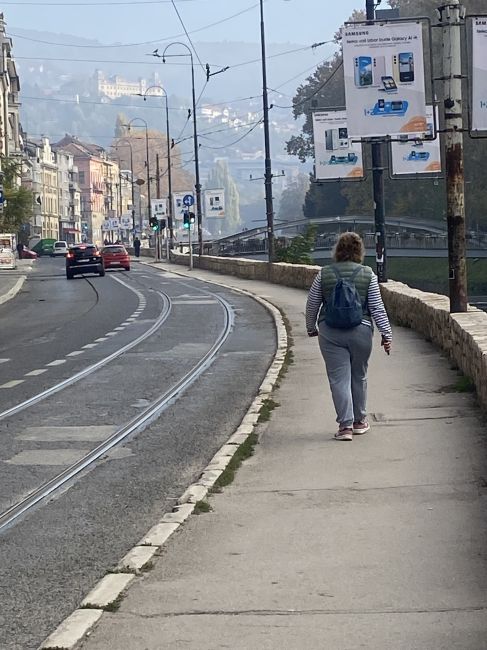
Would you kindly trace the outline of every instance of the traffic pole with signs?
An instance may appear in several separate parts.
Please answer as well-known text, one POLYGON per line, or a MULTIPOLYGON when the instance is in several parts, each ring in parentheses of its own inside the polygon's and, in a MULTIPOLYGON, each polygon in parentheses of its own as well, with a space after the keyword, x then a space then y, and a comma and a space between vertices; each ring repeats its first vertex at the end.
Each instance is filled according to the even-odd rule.
MULTIPOLYGON (((191 223, 188 218, 189 225, 188 232, 188 236, 189 250, 190 260, 189 269, 192 270, 193 268, 193 255, 191 235, 191 223)), ((189 209, 194 203, 194 198, 192 194, 188 194, 183 197, 183 205, 188 209, 187 213, 189 216, 189 209)))

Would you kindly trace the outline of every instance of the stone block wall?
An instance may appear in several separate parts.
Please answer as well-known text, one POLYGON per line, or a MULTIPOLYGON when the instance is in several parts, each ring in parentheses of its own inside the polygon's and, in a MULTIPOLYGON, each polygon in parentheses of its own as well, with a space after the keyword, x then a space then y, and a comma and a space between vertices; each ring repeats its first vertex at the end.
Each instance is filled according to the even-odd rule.
MULTIPOLYGON (((474 382, 479 401, 483 409, 487 411, 487 313, 472 307, 467 313, 449 314, 449 299, 445 296, 421 291, 395 281, 389 281, 381 286, 382 297, 391 321, 402 326, 410 327, 445 350, 462 372, 474 382)), ((279 263, 270 265, 266 262, 249 260, 241 258, 228 258, 204 256, 194 256, 194 267, 253 280, 262 280, 297 288, 308 289, 320 267, 279 263)), ((188 255, 171 252, 171 260, 177 264, 188 264, 188 255)))

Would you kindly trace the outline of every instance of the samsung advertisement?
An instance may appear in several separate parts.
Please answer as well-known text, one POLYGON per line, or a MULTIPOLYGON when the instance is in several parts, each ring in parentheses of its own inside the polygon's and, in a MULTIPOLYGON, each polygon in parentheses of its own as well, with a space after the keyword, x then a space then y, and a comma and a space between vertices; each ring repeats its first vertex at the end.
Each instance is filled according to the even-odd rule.
POLYGON ((352 137, 375 137, 425 133, 427 128, 425 94, 422 29, 421 23, 410 23, 392 24, 383 25, 348 25, 342 31, 345 86, 349 133, 352 137))
POLYGON ((358 142, 352 142, 349 136, 347 122, 347 111, 318 111, 313 113, 313 125, 315 156, 315 180, 330 180, 345 179, 350 180, 363 178, 362 145, 358 142))
POLYGON ((472 37, 473 61, 472 66, 472 131, 487 131, 487 18, 483 18, 474 18, 472 21, 473 32, 472 37))
MULTIPOLYGON (((439 136, 433 140, 426 140, 420 139, 411 141, 407 139, 403 142, 391 142, 392 175, 412 175, 421 174, 437 175, 441 173, 441 159, 440 140, 439 136)), ((427 127, 429 136, 434 136, 433 106, 427 106, 427 127)))

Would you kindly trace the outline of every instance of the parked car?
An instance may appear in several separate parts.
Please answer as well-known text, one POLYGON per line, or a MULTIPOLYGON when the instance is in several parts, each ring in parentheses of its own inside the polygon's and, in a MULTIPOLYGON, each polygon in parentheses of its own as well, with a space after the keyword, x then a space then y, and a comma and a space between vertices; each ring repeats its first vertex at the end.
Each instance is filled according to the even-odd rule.
POLYGON ((59 256, 66 256, 66 255, 68 251, 68 245, 66 241, 56 241, 54 243, 51 255, 52 257, 59 256))
POLYGON ((34 251, 29 249, 29 248, 24 245, 22 251, 22 259, 36 259, 38 258, 38 254, 34 251))
POLYGON ((79 244, 71 247, 66 254, 66 275, 67 279, 73 279, 74 275, 78 274, 93 273, 97 274, 102 278, 105 274, 105 269, 102 256, 96 245, 92 244, 79 244))
POLYGON ((130 257, 126 249, 123 245, 108 245, 101 248, 101 253, 104 263, 105 269, 117 267, 120 267, 128 271, 130 270, 130 257))

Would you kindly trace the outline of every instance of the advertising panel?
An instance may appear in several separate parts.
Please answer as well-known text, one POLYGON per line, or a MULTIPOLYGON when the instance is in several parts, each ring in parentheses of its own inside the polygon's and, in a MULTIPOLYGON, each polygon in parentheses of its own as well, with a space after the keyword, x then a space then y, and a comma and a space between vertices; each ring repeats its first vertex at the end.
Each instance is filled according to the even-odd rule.
POLYGON ((182 221, 183 219, 184 212, 189 209, 184 205, 183 200, 185 196, 190 195, 194 198, 194 194, 192 190, 185 190, 187 191, 175 192, 173 194, 173 214, 175 219, 182 221))
MULTIPOLYGON (((441 158, 440 139, 439 136, 433 141, 423 140, 396 142, 391 142, 392 162, 392 175, 398 175, 423 174, 439 174, 441 171, 441 158)), ((427 122, 428 134, 434 135, 433 106, 427 106, 427 122)))
POLYGON ((132 229, 133 225, 132 215, 122 215, 120 219, 121 228, 127 230, 132 229))
POLYGON ((487 130, 487 18, 475 18, 471 21, 473 30, 472 39, 473 56, 472 63, 472 130, 477 131, 483 131, 487 130))
POLYGON ((421 23, 371 24, 348 25, 343 28, 342 35, 346 102, 349 134, 353 137, 375 137, 422 133, 426 132, 426 112, 422 28, 421 23))
POLYGON ((158 219, 167 216, 167 199, 155 199, 151 201, 151 207, 152 215, 158 218, 158 219))
POLYGON ((320 111, 313 113, 313 126, 315 157, 315 180, 350 179, 364 178, 363 168, 362 145, 358 142, 352 142, 348 135, 347 120, 347 111, 320 111))
POLYGON ((101 229, 103 232, 110 231, 111 229, 109 220, 104 220, 101 225, 101 229))
POLYGON ((225 218, 225 193, 224 189, 212 189, 210 190, 205 190, 204 194, 205 216, 208 218, 225 218))

